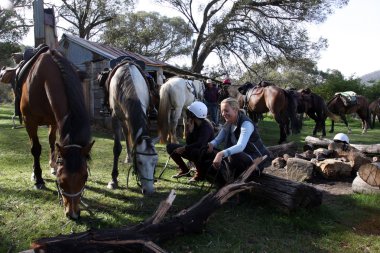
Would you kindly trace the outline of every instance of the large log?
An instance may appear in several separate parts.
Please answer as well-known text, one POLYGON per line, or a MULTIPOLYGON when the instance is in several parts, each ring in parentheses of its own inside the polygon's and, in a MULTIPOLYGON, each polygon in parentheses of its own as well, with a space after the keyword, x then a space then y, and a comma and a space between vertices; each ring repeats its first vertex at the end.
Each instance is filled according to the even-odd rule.
POLYGON ((376 163, 371 163, 365 164, 360 167, 358 171, 358 175, 368 184, 375 187, 379 187, 380 189, 380 163, 378 162, 376 163))
POLYGON ((279 209, 287 213, 292 212, 301 208, 312 208, 320 206, 322 202, 322 192, 313 187, 306 184, 293 181, 263 173, 259 178, 255 179, 256 183, 260 183, 253 186, 252 194, 255 198, 262 199, 279 209))
POLYGON ((287 154, 291 156, 294 156, 297 151, 297 144, 294 142, 291 142, 287 143, 278 145, 270 146, 267 147, 270 152, 272 152, 273 156, 273 158, 280 157, 281 157, 285 154, 287 154))
POLYGON ((210 193, 205 196, 198 202, 189 208, 181 211, 172 218, 163 220, 163 218, 174 200, 175 194, 172 192, 166 201, 162 202, 153 216, 142 223, 131 227, 99 230, 92 230, 85 232, 68 235, 61 235, 56 237, 39 239, 32 244, 34 249, 25 252, 42 252, 46 253, 53 252, 57 253, 64 252, 135 252, 166 252, 155 243, 190 233, 197 233, 201 232, 210 215, 230 198, 240 192, 252 189, 255 196, 263 197, 272 202, 281 203, 284 208, 295 208, 302 207, 309 208, 321 205, 322 193, 313 187, 264 174, 258 178, 252 173, 257 169, 257 165, 261 162, 262 158, 257 158, 253 165, 241 174, 238 179, 215 192, 210 193))
MULTIPOLYGON (((371 156, 378 155, 380 154, 380 144, 373 144, 369 145, 361 144, 351 144, 349 145, 355 148, 359 151, 366 154, 371 156)), ((305 142, 314 146, 314 147, 318 147, 327 148, 329 144, 333 142, 331 139, 323 138, 318 138, 310 136, 305 137, 305 142)))

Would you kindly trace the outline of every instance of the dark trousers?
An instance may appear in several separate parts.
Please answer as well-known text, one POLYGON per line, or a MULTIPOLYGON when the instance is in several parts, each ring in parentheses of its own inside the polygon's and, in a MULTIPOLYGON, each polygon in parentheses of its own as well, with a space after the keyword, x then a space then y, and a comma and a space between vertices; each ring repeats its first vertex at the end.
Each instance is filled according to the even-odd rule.
POLYGON ((252 165, 253 161, 246 153, 242 152, 223 159, 220 169, 215 169, 212 165, 213 159, 215 158, 216 154, 220 150, 215 150, 211 153, 207 153, 201 160, 199 166, 202 167, 202 170, 205 171, 206 177, 211 183, 215 183, 217 187, 221 187, 226 184, 228 180, 235 179, 250 166, 252 165))
POLYGON ((174 153, 174 150, 179 147, 183 147, 185 145, 171 143, 166 146, 166 148, 168 153, 176 164, 178 165, 180 169, 184 172, 189 171, 189 169, 186 164, 183 160, 182 158, 184 158, 192 162, 193 162, 196 167, 198 172, 199 164, 200 153, 200 149, 196 149, 186 150, 182 154, 174 153))

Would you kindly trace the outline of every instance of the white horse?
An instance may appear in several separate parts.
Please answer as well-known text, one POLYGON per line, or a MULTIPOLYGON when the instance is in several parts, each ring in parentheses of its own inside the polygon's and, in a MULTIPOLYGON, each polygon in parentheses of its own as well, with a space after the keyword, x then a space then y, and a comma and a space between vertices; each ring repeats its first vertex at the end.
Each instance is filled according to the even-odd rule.
POLYGON ((163 84, 160 89, 160 100, 158 114, 158 132, 162 142, 178 143, 176 135, 176 130, 179 119, 182 115, 185 126, 186 115, 185 110, 190 104, 196 100, 203 101, 204 91, 204 85, 202 81, 185 79, 180 77, 172 77, 163 84))
POLYGON ((138 179, 141 184, 143 194, 149 194, 154 192, 154 173, 158 160, 158 155, 154 145, 157 140, 155 140, 149 137, 148 120, 146 113, 149 105, 149 101, 150 97, 148 85, 143 75, 136 65, 129 62, 118 64, 109 75, 108 79, 104 87, 109 94, 109 102, 112 118, 112 125, 114 133, 114 158, 112 174, 112 181, 108 184, 108 188, 115 189, 118 185, 118 160, 122 150, 121 139, 122 130, 126 138, 128 156, 132 155, 132 163, 138 179), (133 146, 131 151, 129 145, 133 146))

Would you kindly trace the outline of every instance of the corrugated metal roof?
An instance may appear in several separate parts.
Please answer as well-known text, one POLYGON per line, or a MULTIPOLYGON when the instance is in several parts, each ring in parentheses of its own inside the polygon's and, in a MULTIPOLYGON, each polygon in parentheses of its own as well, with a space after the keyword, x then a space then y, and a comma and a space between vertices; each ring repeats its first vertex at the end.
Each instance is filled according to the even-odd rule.
POLYGON ((65 39, 69 40, 82 46, 108 59, 115 59, 121 56, 130 56, 136 58, 137 60, 141 60, 145 62, 146 65, 153 66, 167 66, 169 65, 161 61, 155 60, 145 56, 135 53, 117 48, 107 45, 100 43, 93 42, 88 40, 71 35, 65 34, 63 34, 62 37, 61 41, 65 39))

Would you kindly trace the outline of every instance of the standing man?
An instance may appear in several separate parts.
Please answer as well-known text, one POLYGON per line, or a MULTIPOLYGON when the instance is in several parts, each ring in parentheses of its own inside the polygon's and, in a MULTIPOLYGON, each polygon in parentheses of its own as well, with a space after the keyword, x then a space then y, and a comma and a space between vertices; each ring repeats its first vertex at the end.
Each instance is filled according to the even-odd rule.
POLYGON ((212 122, 217 127, 219 123, 218 118, 218 88, 213 83, 211 79, 207 79, 206 82, 206 86, 204 94, 205 103, 208 109, 209 114, 212 122))

